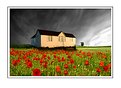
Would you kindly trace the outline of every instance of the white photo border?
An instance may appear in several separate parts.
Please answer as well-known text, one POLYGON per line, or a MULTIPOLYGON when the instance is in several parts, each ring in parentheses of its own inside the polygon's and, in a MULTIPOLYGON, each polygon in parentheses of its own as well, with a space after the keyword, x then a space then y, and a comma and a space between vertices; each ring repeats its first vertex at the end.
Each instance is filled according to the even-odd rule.
POLYGON ((40 78, 45 79, 112 79, 114 77, 113 72, 114 68, 113 70, 114 66, 113 68, 113 6, 8 6, 7 9, 7 78, 11 78, 18 79, 23 78, 21 79, 25 78, 25 79, 27 78, 32 79, 36 79, 34 78, 38 79, 42 79, 40 78), (112 30, 111 38, 112 36, 111 40, 112 38, 111 53, 111 76, 10 76, 10 9, 111 9, 111 32, 112 30))

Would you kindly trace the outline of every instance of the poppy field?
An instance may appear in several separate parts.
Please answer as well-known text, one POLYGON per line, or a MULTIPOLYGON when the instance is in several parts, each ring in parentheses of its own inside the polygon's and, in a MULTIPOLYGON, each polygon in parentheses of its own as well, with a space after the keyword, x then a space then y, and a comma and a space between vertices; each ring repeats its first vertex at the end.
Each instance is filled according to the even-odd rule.
POLYGON ((111 47, 106 47, 102 48, 77 48, 77 50, 65 50, 61 49, 57 50, 40 50, 35 48, 25 49, 10 48, 10 61, 9 59, 10 65, 10 76, 111 76, 111 47))

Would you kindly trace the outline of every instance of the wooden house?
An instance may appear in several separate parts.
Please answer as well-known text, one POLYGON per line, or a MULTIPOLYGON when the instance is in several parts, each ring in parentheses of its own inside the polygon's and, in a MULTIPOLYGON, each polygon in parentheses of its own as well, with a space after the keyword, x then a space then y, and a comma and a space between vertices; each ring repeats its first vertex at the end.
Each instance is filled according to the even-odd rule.
POLYGON ((61 32, 52 31, 46 30, 40 30, 38 29, 35 35, 31 37, 31 44, 36 47, 46 47, 50 48, 59 47, 72 47, 76 46, 76 38, 73 34, 67 33, 61 31, 61 32))

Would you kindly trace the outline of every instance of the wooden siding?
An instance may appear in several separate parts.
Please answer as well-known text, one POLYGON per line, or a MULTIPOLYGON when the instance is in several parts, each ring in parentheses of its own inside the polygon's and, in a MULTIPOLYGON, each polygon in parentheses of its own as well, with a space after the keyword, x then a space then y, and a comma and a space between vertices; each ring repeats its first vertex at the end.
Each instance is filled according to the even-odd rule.
POLYGON ((31 43, 32 45, 37 47, 41 47, 41 42, 40 44, 41 39, 40 41, 41 38, 39 37, 41 37, 39 33, 39 31, 36 36, 36 37, 31 39, 31 43))
POLYGON ((34 45, 34 39, 36 38, 32 38, 31 41, 31 45, 35 46, 34 45))
POLYGON ((71 47, 76 45, 76 38, 68 37, 65 36, 63 32, 62 32, 57 36, 52 36, 52 41, 50 41, 49 42, 48 37, 51 37, 48 35, 41 35, 41 38, 40 36, 41 40, 41 47, 71 47), (64 39, 61 40, 62 37, 64 39), (59 38, 60 37, 60 40, 59 38))

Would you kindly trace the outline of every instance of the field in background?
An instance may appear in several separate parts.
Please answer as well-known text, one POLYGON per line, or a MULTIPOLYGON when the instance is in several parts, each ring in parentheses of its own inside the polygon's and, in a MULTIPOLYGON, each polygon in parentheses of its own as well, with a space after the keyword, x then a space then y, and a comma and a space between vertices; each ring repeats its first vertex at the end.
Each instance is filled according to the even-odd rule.
POLYGON ((98 50, 103 51, 105 51, 110 50, 111 52, 111 46, 97 46, 93 47, 95 46, 88 47, 90 46, 82 47, 83 46, 78 47, 80 46, 76 47, 76 49, 80 50, 89 51, 87 50, 94 51, 100 51, 98 50))
POLYGON ((10 76, 111 76, 111 47, 79 47, 78 45, 77 50, 41 50, 34 48, 27 48, 29 49, 23 48, 11 48, 10 51, 10 76))

